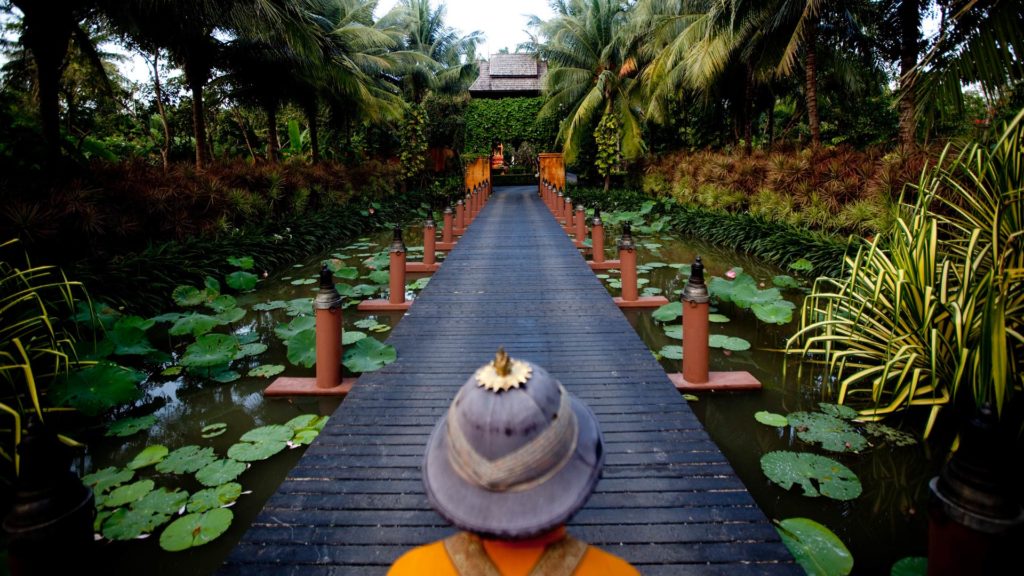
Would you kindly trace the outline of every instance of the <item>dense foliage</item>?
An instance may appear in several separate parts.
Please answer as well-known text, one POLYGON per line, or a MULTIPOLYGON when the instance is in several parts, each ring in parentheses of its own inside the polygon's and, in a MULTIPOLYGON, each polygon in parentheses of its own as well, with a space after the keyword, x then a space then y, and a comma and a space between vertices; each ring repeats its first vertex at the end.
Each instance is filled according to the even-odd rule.
POLYGON ((464 150, 471 153, 489 154, 495 143, 517 146, 524 142, 530 142, 539 150, 549 150, 553 145, 557 123, 540 118, 539 113, 545 101, 541 98, 505 98, 496 100, 488 99, 473 99, 465 110, 465 139, 464 150))

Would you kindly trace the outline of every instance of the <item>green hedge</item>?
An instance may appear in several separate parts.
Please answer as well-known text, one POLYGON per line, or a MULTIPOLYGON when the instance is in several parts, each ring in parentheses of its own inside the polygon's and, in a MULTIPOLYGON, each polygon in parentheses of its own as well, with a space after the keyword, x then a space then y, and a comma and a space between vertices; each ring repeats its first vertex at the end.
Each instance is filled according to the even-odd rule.
POLYGON ((492 143, 499 142, 509 145, 518 145, 524 141, 529 141, 539 150, 551 149, 557 132, 557 123, 552 119, 542 120, 538 116, 543 103, 543 98, 529 98, 475 99, 470 101, 465 113, 465 127, 464 152, 471 153, 490 154, 492 143))

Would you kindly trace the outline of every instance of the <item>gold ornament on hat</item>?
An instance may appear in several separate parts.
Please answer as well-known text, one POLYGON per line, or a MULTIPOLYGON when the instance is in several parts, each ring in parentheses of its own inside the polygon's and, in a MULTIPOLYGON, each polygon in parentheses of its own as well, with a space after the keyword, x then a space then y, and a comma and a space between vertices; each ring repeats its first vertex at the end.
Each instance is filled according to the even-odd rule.
POLYGON ((529 364, 509 357, 502 347, 499 347, 495 359, 490 363, 478 369, 474 376, 479 386, 494 392, 501 392, 516 388, 527 382, 532 374, 532 369, 529 364))

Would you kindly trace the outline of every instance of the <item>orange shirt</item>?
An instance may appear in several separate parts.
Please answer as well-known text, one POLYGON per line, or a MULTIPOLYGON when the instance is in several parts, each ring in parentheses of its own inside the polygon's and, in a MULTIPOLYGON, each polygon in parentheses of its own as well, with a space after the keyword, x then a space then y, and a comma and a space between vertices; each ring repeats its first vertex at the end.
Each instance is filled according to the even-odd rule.
MULTIPOLYGON (((563 537, 566 531, 563 527, 537 538, 520 541, 482 540, 488 556, 503 576, 527 576, 542 555, 547 545, 563 537)), ((409 550, 391 566, 387 576, 459 576, 451 562, 442 540, 409 550)), ((639 572, 632 566, 620 558, 593 546, 589 545, 573 576, 638 576, 639 572)))

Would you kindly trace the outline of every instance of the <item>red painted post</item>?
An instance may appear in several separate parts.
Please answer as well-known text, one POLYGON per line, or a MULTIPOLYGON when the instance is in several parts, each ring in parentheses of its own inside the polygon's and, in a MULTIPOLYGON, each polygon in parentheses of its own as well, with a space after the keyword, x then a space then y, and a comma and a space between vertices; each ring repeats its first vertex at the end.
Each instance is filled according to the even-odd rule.
POLYGON ((599 264, 604 262, 604 231, 603 222, 601 218, 599 209, 595 209, 594 216, 592 222, 591 234, 592 244, 592 261, 599 264))
POLYGON ((316 364, 316 388, 321 389, 333 388, 341 384, 342 332, 342 298, 335 288, 332 274, 325 264, 320 273, 320 290, 314 302, 315 318, 316 364))
POLYGON ((571 232, 573 224, 573 207, 571 198, 569 196, 565 196, 564 200, 563 211, 563 217, 565 224, 567 233, 571 232))
POLYGON ((576 207, 575 226, 575 238, 578 245, 582 245, 586 235, 586 227, 584 206, 580 204, 576 207))
POLYGON ((629 224, 624 224, 622 234, 618 244, 621 275, 621 297, 623 301, 630 302, 634 302, 638 300, 638 294, 636 260, 637 260, 636 247, 631 234, 631 229, 629 224))
POLYGON ((696 261, 691 268, 691 274, 681 297, 683 312, 683 356, 682 367, 683 379, 690 384, 703 384, 709 382, 709 292, 703 276, 704 267, 700 256, 697 256, 696 261))
POLYGON ((455 215, 456 222, 455 226, 460 232, 465 230, 466 226, 465 217, 465 208, 464 203, 462 199, 457 201, 456 210, 456 217, 455 215))
POLYGON ((436 248, 436 223, 430 213, 424 224, 424 251, 423 264, 428 267, 434 265, 436 258, 435 254, 436 248))
POLYGON ((444 211, 443 220, 442 242, 447 245, 453 243, 453 212, 450 206, 447 206, 444 211))
POLYGON ((389 292, 389 303, 394 304, 401 304, 405 303, 405 280, 406 258, 406 249, 402 237, 402 231, 400 227, 395 227, 394 232, 393 241, 389 249, 390 259, 389 292))

